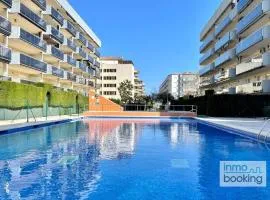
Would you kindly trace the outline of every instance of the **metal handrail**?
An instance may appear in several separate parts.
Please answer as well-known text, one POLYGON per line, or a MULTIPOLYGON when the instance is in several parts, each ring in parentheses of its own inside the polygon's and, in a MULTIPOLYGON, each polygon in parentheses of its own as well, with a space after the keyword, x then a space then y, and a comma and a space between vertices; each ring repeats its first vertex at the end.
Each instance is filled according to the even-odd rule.
MULTIPOLYGON (((262 133, 265 129, 265 128, 270 121, 270 119, 269 119, 265 121, 264 124, 261 129, 259 133, 258 134, 257 139, 259 140, 262 133)), ((270 135, 270 131, 265 135, 264 139, 264 143, 265 142, 268 136, 267 136, 269 132, 270 135)))

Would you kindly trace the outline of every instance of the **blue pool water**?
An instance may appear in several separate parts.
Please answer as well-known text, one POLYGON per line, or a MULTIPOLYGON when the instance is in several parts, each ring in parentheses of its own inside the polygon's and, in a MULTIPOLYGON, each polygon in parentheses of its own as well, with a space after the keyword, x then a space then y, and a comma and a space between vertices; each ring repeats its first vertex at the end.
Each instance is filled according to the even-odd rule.
POLYGON ((89 119, 87 120, 74 122, 7 135, 0 136, 0 199, 95 199, 99 200, 106 199, 125 199, 129 200, 136 199, 155 199, 159 200, 170 199, 270 199, 270 192, 269 187, 263 188, 220 188, 219 183, 219 161, 224 160, 269 161, 270 153, 265 146, 254 141, 213 128, 199 123, 195 120, 175 119, 168 120, 150 119, 89 119))

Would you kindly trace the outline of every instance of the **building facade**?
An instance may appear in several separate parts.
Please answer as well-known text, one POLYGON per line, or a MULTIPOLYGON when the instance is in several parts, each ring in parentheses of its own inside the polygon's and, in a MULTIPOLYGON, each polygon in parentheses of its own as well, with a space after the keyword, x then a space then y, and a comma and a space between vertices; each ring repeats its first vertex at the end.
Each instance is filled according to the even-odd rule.
POLYGON ((96 81, 100 76, 100 66, 99 59, 100 55, 98 48, 102 45, 99 39, 78 14, 70 5, 67 0, 0 0, 0 79, 22 83, 35 83, 39 82, 51 84, 56 87, 61 88, 66 90, 71 89, 86 94, 92 89, 94 90, 96 81))
POLYGON ((165 93, 170 94, 176 99, 185 96, 196 96, 198 95, 199 85, 199 75, 195 73, 182 73, 180 74, 172 74, 168 75, 161 85, 159 89, 159 93, 165 93))
POLYGON ((270 0, 223 0, 221 4, 215 12, 211 19, 207 23, 201 32, 200 39, 202 43, 200 50, 202 56, 200 60, 201 69, 200 70, 200 88, 203 94, 207 90, 213 90, 217 93, 227 93, 231 94, 242 93, 270 93, 270 53, 269 49, 270 45, 270 0))
POLYGON ((129 60, 125 60, 121 58, 115 57, 103 57, 100 59, 101 65, 101 71, 100 90, 99 94, 109 99, 121 99, 118 89, 120 85, 120 83, 126 80, 129 80, 133 86, 132 93, 132 99, 133 97, 134 99, 135 95, 141 94, 144 90, 144 85, 142 81, 140 80, 138 75, 139 73, 135 68, 133 62, 129 60))

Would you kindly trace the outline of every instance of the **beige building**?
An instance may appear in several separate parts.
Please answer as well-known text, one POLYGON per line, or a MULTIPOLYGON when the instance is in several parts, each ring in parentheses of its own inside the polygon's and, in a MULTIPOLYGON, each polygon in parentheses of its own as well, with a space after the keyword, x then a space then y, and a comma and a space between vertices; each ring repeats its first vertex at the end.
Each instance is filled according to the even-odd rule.
POLYGON ((176 99, 186 96, 196 96, 198 95, 199 87, 199 75, 195 73, 185 72, 187 73, 172 74, 168 75, 165 80, 164 80, 160 86, 159 91, 159 93, 165 93, 170 94, 176 99))
POLYGON ((98 49, 101 45, 101 41, 72 7, 67 0, 0 0, 0 69, 0 79, 24 83, 42 82, 51 84, 59 88, 75 90, 87 94, 90 88, 94 90, 96 81, 100 76, 100 65, 99 60, 100 54, 98 49))
POLYGON ((200 60, 201 69, 200 70, 200 88, 203 94, 207 90, 213 90, 217 93, 227 93, 231 94, 240 93, 270 93, 270 34, 270 0, 223 0, 214 14, 202 30, 200 37, 202 43, 200 50, 202 56, 200 60))
POLYGON ((125 60, 121 58, 117 57, 103 57, 100 59, 101 65, 101 70, 100 91, 100 95, 110 99, 121 99, 118 89, 120 85, 120 83, 126 80, 129 80, 132 84, 133 86, 132 95, 133 99, 136 95, 142 94, 144 91, 144 85, 142 81, 141 82, 138 76, 139 72, 135 69, 133 62, 129 60, 125 60))

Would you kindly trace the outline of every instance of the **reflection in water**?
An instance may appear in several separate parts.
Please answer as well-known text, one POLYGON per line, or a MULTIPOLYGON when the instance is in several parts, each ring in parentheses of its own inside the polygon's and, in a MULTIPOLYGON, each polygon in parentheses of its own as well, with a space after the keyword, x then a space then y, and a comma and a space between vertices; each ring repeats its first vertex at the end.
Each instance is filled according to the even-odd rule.
MULTIPOLYGON (((240 159, 247 160, 257 160, 270 158, 264 148, 258 148, 257 144, 247 139, 231 135, 200 124, 193 120, 139 119, 134 120, 120 119, 93 119, 58 125, 10 135, 0 136, 0 199, 90 199, 144 199, 212 199, 217 196, 228 196, 232 199, 232 193, 219 187, 219 161, 240 159)), ((268 191, 263 191, 259 197, 266 197, 268 191)), ((239 193, 243 198, 245 193, 239 193)))

